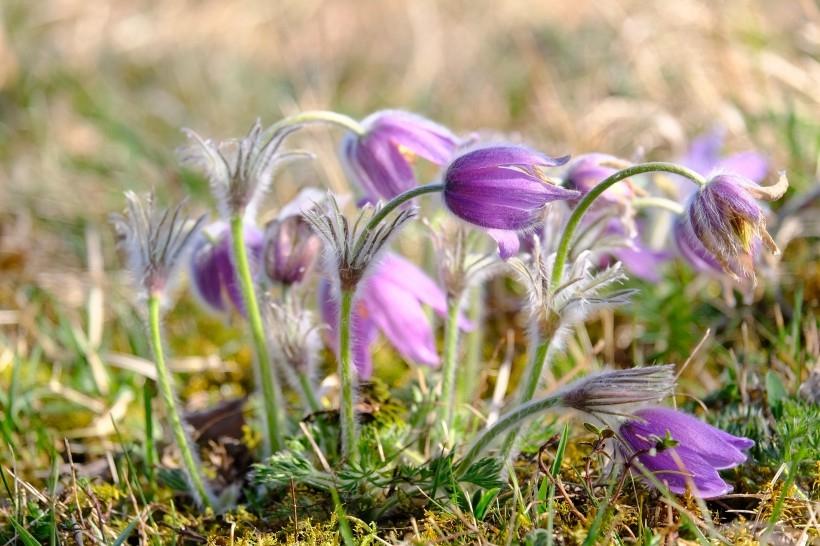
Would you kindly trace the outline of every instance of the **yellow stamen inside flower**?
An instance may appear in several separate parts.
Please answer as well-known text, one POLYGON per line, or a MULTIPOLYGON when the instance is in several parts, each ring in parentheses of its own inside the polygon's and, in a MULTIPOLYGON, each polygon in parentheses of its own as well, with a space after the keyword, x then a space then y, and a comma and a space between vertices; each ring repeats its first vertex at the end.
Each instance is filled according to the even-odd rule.
POLYGON ((399 144, 397 148, 399 152, 405 159, 409 163, 413 163, 417 156, 413 151, 403 145, 399 144))

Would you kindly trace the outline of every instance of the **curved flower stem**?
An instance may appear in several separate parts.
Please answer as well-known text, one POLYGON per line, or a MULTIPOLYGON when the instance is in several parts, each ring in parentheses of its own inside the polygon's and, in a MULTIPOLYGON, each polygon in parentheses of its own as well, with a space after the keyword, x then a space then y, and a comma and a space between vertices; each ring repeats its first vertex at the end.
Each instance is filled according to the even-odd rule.
POLYGON ((631 201, 631 205, 637 209, 652 208, 660 208, 679 215, 684 213, 684 206, 678 202, 667 198, 650 196, 651 197, 637 197, 631 201))
POLYGON ((279 387, 268 349, 264 327, 244 242, 244 225, 242 217, 237 215, 231 218, 230 222, 234 260, 246 313, 250 327, 255 349, 255 363, 263 397, 265 426, 264 441, 264 457, 266 457, 283 446, 280 427, 283 422, 279 397, 279 387))
POLYGON ((562 398, 558 395, 554 394, 543 398, 531 401, 502 416, 495 424, 481 433, 461 460, 456 464, 456 476, 462 475, 486 448, 501 434, 530 417, 559 405, 562 398))
POLYGON ((372 230, 376 227, 394 210, 405 202, 418 196, 430 193, 434 193, 443 191, 444 185, 440 183, 432 183, 426 185, 418 186, 410 189, 398 195, 386 203, 382 208, 377 211, 367 224, 366 229, 372 230))
POLYGON ((357 437, 354 402, 354 383, 355 379, 352 360, 352 348, 351 329, 352 325, 351 314, 354 295, 354 290, 342 289, 341 294, 339 325, 339 353, 338 357, 339 365, 339 374, 341 386, 340 418, 342 442, 342 457, 350 461, 355 461, 357 452, 357 437))
POLYGON ((635 175, 652 172, 667 172, 683 176, 702 186, 706 184, 706 180, 699 174, 687 168, 672 163, 656 162, 650 162, 629 167, 614 173, 597 185, 585 195, 574 209, 569 219, 561 237, 553 266, 551 278, 551 289, 555 290, 561 283, 572 237, 581 219, 595 200, 610 187, 618 182, 635 175))
POLYGON ((311 123, 324 123, 336 125, 356 134, 361 136, 366 132, 365 128, 356 120, 346 115, 331 111, 316 110, 312 111, 305 111, 282 119, 269 128, 267 132, 274 133, 277 131, 290 126, 311 123))
MULTIPOLYGON (((519 393, 517 399, 518 404, 522 404, 530 401, 536 390, 546 364, 550 344, 552 340, 538 341, 540 336, 536 339, 537 347, 528 364, 523 380, 524 382, 520 384, 519 393)), ((519 430, 513 430, 506 436, 499 455, 503 460, 507 459, 511 453, 519 433, 519 430)))
POLYGON ((445 430, 448 436, 444 443, 447 448, 452 447, 454 440, 453 430, 455 415, 456 398, 455 393, 455 375, 459 344, 459 319, 461 296, 448 297, 448 312, 445 327, 445 336, 442 360, 442 386, 437 423, 445 422, 446 426, 445 430))
POLYGON ((148 319, 150 343, 153 350, 157 373, 157 383, 168 413, 173 434, 182 458, 182 461, 188 480, 198 504, 207 508, 213 508, 214 504, 212 496, 201 473, 201 465, 188 436, 185 431, 172 386, 170 373, 165 361, 162 343, 160 320, 160 303, 159 296, 152 294, 148 300, 148 319))

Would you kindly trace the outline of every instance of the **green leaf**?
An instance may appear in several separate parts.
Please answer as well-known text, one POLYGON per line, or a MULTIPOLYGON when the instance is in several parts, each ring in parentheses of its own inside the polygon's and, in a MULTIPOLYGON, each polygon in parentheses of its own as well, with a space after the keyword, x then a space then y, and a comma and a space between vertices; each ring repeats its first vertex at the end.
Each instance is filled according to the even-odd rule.
POLYGON ((770 408, 774 410, 779 407, 788 396, 787 390, 779 376, 771 370, 766 373, 766 382, 767 400, 770 408))
POLYGON ((475 517, 482 522, 490 506, 501 490, 500 486, 483 492, 479 501, 475 507, 474 512, 475 517))

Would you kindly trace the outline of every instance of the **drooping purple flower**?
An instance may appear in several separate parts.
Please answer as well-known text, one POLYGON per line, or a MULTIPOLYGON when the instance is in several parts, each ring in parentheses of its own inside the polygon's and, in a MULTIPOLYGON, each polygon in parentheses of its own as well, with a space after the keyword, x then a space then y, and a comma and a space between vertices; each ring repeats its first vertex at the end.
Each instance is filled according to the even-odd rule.
POLYGON ((469 151, 458 157, 448 166, 443 178, 443 196, 445 204, 457 217, 486 229, 513 231, 525 231, 531 229, 541 219, 544 208, 551 202, 572 199, 578 196, 579 192, 563 188, 550 181, 540 169, 566 164, 570 157, 553 158, 526 147, 515 145, 493 145, 469 151))
POLYGON ((297 197, 282 209, 276 219, 268 223, 265 228, 263 258, 265 275, 273 282, 285 285, 300 283, 311 268, 322 249, 321 239, 315 232, 309 222, 302 216, 303 212, 313 207, 325 197, 325 193, 313 188, 306 188, 297 197))
POLYGON ((412 168, 412 161, 417 156, 437 165, 442 165, 449 161, 459 141, 447 128, 412 113, 395 110, 382 110, 371 115, 361 122, 366 131, 363 135, 347 135, 342 144, 342 159, 351 176, 360 184, 369 200, 390 199, 418 184, 412 168))
POLYGON ((778 200, 788 188, 788 181, 783 174, 775 185, 764 187, 739 175, 719 174, 707 182, 690 200, 685 213, 686 217, 676 233, 682 253, 686 256, 693 251, 703 262, 716 261, 722 270, 737 280, 743 277, 754 280, 754 257, 761 244, 775 254, 779 252, 774 241, 766 229, 766 212, 755 199, 778 200), (704 258, 704 250, 711 259, 704 258))
MULTIPOLYGON (((227 223, 220 221, 214 223, 203 230, 194 242, 190 260, 190 276, 193 292, 207 309, 219 313, 229 312, 231 306, 243 313, 244 307, 239 282, 233 263, 230 227, 227 223)), ((263 242, 262 232, 254 225, 246 223, 244 231, 245 242, 252 272, 256 275, 261 271, 261 262, 263 242)))
POLYGON ((702 498, 711 498, 729 493, 733 489, 719 475, 718 470, 732 468, 746 462, 747 456, 742 452, 754 446, 754 441, 746 438, 734 436, 707 424, 690 415, 669 408, 653 407, 639 410, 634 413, 640 419, 626 422, 620 428, 618 433, 624 444, 626 458, 637 454, 638 460, 674 493, 683 494, 691 483, 695 489, 694 494, 702 498), (669 437, 677 443, 672 447, 663 445, 664 439, 669 437))
MULTIPOLYGON (((715 172, 729 173, 741 176, 758 183, 764 180, 769 170, 769 162, 766 157, 756 151, 747 151, 736 153, 726 156, 722 156, 725 138, 725 130, 717 126, 712 130, 699 136, 692 140, 686 153, 678 162, 704 176, 709 176, 715 172)), ((696 188, 690 181, 680 178, 679 191, 680 200, 684 200, 695 192, 696 188)))
MULTIPOLYGON (((447 302, 445 293, 426 273, 409 261, 394 253, 386 253, 370 275, 362 280, 352 314, 353 359, 360 378, 367 379, 372 375, 372 362, 370 348, 380 330, 403 357, 411 361, 430 366, 437 366, 440 360, 436 349, 434 331, 424 311, 423 305, 429 305, 440 317, 447 314, 447 302)), ((338 304, 330 283, 323 279, 319 291, 320 305, 323 319, 330 328, 327 338, 329 345, 335 349, 338 342, 338 304)), ((460 318, 460 328, 471 329, 471 324, 465 318, 460 318)))

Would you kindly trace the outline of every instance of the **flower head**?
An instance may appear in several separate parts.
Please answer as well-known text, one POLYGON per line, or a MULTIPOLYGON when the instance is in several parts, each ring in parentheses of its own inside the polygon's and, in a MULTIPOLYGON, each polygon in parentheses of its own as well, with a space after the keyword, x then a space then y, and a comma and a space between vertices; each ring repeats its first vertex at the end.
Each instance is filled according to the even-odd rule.
POLYGON ((594 415, 630 415, 634 406, 659 401, 672 394, 675 384, 674 366, 664 365, 607 371, 590 375, 574 382, 558 393, 561 399, 561 405, 594 415))
POLYGON ((552 201, 573 199, 579 195, 578 191, 563 189, 545 176, 541 169, 565 164, 570 157, 554 158, 542 154, 526 147, 514 145, 493 145, 466 152, 451 162, 443 177, 443 195, 445 204, 459 218, 484 228, 513 231, 527 231, 541 220, 544 209, 552 201))
POLYGON ((183 151, 182 160, 199 168, 206 174, 218 203, 221 215, 225 218, 239 215, 253 221, 259 202, 269 187, 275 169, 285 163, 293 160, 312 156, 307 153, 298 151, 280 152, 281 144, 288 135, 297 130, 299 126, 291 126, 280 130, 269 136, 262 130, 261 123, 257 120, 244 138, 227 140, 217 143, 204 139, 192 130, 185 129, 185 133, 195 144, 183 151))
MULTIPOLYGON (((195 239, 189 261, 191 285, 194 293, 205 308, 217 313, 229 312, 231 306, 244 314, 244 306, 238 277, 234 265, 230 227, 226 222, 218 221, 203 229, 195 239)), ((249 262, 252 271, 256 277, 261 269, 261 262, 263 238, 262 233, 255 225, 246 222, 244 226, 244 243, 248 250, 249 262)))
POLYGON ((528 264, 519 259, 511 259, 510 263, 520 278, 527 285, 530 312, 535 323, 559 336, 563 336, 565 330, 583 321, 592 313, 598 310, 611 308, 626 302, 636 291, 630 289, 609 291, 608 288, 627 279, 619 262, 603 270, 596 270, 593 257, 589 251, 582 252, 567 269, 566 281, 558 287, 552 287, 551 276, 555 253, 545 256, 541 251, 540 241, 535 242, 532 259, 528 264))
POLYGON ((337 202, 333 196, 329 194, 324 207, 314 207, 302 214, 325 243, 330 270, 338 273, 339 283, 343 289, 354 289, 392 236, 408 221, 415 217, 416 213, 415 209, 403 209, 381 222, 371 230, 367 226, 368 222, 379 208, 367 204, 352 225, 342 213, 337 202))
POLYGON ((418 184, 411 164, 416 155, 440 166, 449 161, 458 143, 458 139, 446 128, 417 115, 397 110, 386 110, 372 114, 362 122, 366 132, 362 135, 347 135, 342 145, 342 158, 349 173, 362 187, 368 198, 375 201, 379 199, 390 199, 418 184))
MULTIPOLYGON (((372 373, 372 362, 370 348, 380 330, 401 355, 411 361, 431 366, 437 366, 440 360, 436 348, 434 332, 422 305, 430 306, 440 317, 447 314, 447 299, 443 290, 423 271, 407 260, 394 253, 387 253, 361 285, 352 315, 353 342, 353 360, 360 377, 367 379, 372 373)), ((338 306, 333 288, 328 281, 323 281, 320 287, 320 304, 324 321, 329 325, 331 333, 327 338, 332 347, 336 345, 338 336, 338 306)), ((470 329, 470 323, 462 317, 459 324, 462 329, 470 329)))
POLYGON ((782 174, 777 184, 767 187, 760 186, 750 180, 737 175, 723 174, 711 178, 690 200, 677 236, 679 241, 684 240, 684 256, 691 249, 701 256, 704 250, 708 256, 720 265, 722 270, 738 281, 743 277, 754 280, 754 256, 760 243, 776 255, 779 249, 766 229, 766 213, 755 199, 778 200, 788 188, 788 181, 782 174))
POLYGON ((325 194, 315 189, 309 188, 300 193, 293 201, 284 207, 277 217, 265 226, 264 257, 264 269, 268 278, 273 282, 285 285, 300 284, 313 265, 321 250, 321 240, 301 213, 315 206, 324 198, 325 194))
POLYGON ((110 217, 120 238, 120 243, 126 252, 128 266, 144 296, 165 295, 192 241, 199 231, 205 219, 204 215, 191 222, 182 213, 181 204, 171 208, 157 208, 153 194, 141 198, 129 190, 125 194, 127 201, 127 209, 124 215, 115 214, 110 217))
POLYGON ((627 457, 634 457, 660 481, 665 483, 673 493, 682 494, 692 485, 693 493, 702 498, 710 498, 726 494, 733 489, 718 475, 718 470, 732 468, 746 461, 747 456, 742 452, 754 446, 754 441, 746 438, 737 437, 711 426, 685 413, 662 407, 652 407, 635 411, 636 419, 625 422, 620 427, 618 433, 627 457))

